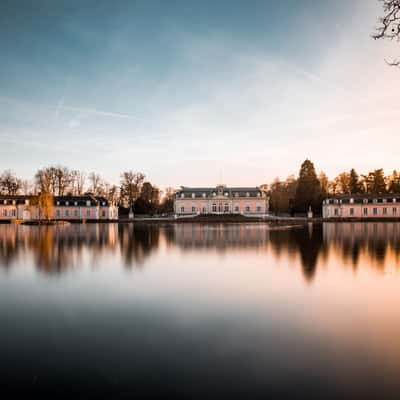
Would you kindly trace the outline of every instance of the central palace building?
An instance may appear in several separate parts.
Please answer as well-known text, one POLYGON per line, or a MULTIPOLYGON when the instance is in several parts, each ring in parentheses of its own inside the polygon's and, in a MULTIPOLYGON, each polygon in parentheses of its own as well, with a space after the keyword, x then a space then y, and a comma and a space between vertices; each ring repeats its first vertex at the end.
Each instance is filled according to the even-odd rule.
POLYGON ((176 215, 217 214, 236 214, 260 216, 268 213, 269 207, 268 198, 265 193, 257 187, 228 187, 224 185, 219 185, 215 187, 209 187, 197 188, 183 187, 175 194, 174 203, 174 211, 176 215))

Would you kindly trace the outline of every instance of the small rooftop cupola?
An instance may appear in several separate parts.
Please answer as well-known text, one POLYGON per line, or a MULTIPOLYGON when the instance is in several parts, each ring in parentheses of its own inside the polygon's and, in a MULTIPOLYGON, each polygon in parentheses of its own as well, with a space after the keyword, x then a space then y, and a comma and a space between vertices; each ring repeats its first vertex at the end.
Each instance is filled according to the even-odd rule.
POLYGON ((218 184, 216 188, 217 190, 217 195, 219 196, 223 196, 223 192, 226 186, 227 185, 220 184, 219 185, 218 184))

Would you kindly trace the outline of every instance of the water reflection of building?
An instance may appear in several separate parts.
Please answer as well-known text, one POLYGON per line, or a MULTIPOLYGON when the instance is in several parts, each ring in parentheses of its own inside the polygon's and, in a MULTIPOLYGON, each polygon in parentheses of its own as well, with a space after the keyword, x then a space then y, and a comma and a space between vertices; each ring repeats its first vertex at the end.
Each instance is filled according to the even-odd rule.
POLYGON ((400 224, 395 222, 387 222, 383 223, 373 222, 345 222, 341 223, 323 223, 324 240, 331 248, 334 247, 336 251, 340 252, 343 258, 347 260, 351 260, 354 266, 358 266, 357 265, 361 256, 365 255, 374 260, 377 261, 378 265, 382 265, 388 253, 392 252, 394 256, 398 259, 400 254, 400 243, 398 239, 400 231, 400 224))
POLYGON ((228 249, 240 249, 265 247, 269 239, 269 231, 265 225, 253 225, 233 224, 228 226, 223 224, 203 225, 205 224, 175 224, 173 229, 174 235, 174 241, 177 246, 184 250, 195 249, 217 249, 221 250, 228 249))
POLYGON ((390 260, 394 266, 398 266, 400 261, 400 244, 399 239, 400 223, 347 222, 339 223, 309 224, 305 227, 289 228, 271 228, 264 224, 164 224, 84 224, 65 226, 32 226, 0 225, 0 268, 8 269, 15 265, 26 264, 26 260, 32 259, 37 269, 45 274, 57 274, 86 265, 99 265, 105 257, 115 257, 117 263, 122 264, 126 267, 142 266, 161 249, 180 249, 182 253, 211 252, 257 252, 259 257, 276 261, 283 257, 288 260, 289 265, 300 265, 306 280, 312 280, 318 268, 325 264, 327 258, 338 258, 343 265, 350 263, 356 268, 362 260, 368 259, 368 265, 381 268, 390 260))

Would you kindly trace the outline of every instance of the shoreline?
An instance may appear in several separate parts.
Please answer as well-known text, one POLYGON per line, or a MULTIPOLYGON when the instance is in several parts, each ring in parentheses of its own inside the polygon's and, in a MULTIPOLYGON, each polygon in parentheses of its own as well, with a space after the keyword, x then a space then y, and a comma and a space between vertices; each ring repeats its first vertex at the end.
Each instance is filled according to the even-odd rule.
POLYGON ((262 223, 270 225, 287 225, 287 226, 312 223, 352 223, 359 222, 363 223, 374 222, 400 222, 400 218, 363 218, 327 218, 317 217, 313 218, 301 217, 275 217, 271 216, 265 217, 226 216, 216 215, 214 216, 206 216, 184 217, 177 218, 173 217, 137 217, 130 220, 126 218, 115 220, 55 220, 47 221, 25 220, 0 220, 0 224, 11 224, 33 226, 60 226, 72 224, 122 224, 145 223, 169 223, 176 224, 189 223, 204 224, 225 223, 229 224, 234 223, 244 224, 253 223, 262 223))

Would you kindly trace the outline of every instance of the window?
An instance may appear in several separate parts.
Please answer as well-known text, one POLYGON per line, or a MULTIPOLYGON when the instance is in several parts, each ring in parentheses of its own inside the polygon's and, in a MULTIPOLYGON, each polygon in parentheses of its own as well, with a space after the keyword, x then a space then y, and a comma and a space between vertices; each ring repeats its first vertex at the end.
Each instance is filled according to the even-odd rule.
POLYGON ((106 217, 106 212, 104 209, 102 212, 102 217, 106 217))
POLYGON ((69 210, 65 210, 65 216, 68 217, 69 215, 69 210))
POLYGON ((192 206, 192 212, 195 213, 196 211, 196 207, 194 206, 192 206))
POLYGON ((257 212, 261 212, 261 206, 257 206, 257 212))
POLYGON ((393 210, 393 215, 396 215, 397 213, 397 208, 395 207, 394 206, 392 212, 393 210))
POLYGON ((180 210, 182 214, 183 212, 184 214, 184 206, 182 206, 180 210))
POLYGON ((226 203, 224 206, 224 212, 229 212, 229 205, 226 203))
POLYGON ((16 211, 14 208, 11 212, 11 215, 14 217, 16 217, 16 211))
POLYGON ((56 217, 60 217, 60 210, 56 210, 56 217))
POLYGON ((368 215, 368 208, 363 208, 363 215, 366 216, 368 215))
POLYGON ((6 217, 7 215, 7 210, 5 209, 3 209, 3 216, 6 217))
POLYGON ((239 197, 239 193, 237 191, 235 194, 235 197, 239 197))
POLYGON ((350 208, 350 216, 354 216, 354 208, 350 208))
POLYGON ((387 208, 385 208, 387 207, 383 208, 383 215, 387 215, 387 208))
POLYGON ((212 205, 212 212, 216 212, 217 211, 217 207, 215 203, 213 204, 212 205))
POLYGON ((234 208, 235 212, 239 212, 239 206, 237 205, 236 204, 234 208))
POLYGON ((78 215, 78 210, 74 210, 74 216, 77 217, 78 217, 79 213, 78 215))
POLYGON ((86 212, 86 216, 89 217, 91 216, 91 214, 90 210, 87 210, 86 212))
POLYGON ((373 214, 375 217, 378 213, 378 212, 377 208, 373 208, 373 214))
POLYGON ((205 207, 202 208, 202 213, 206 214, 205 213, 207 212, 207 208, 205 207))
POLYGON ((383 199, 382 201, 383 203, 387 203, 387 199, 383 199))
POLYGON ((248 204, 245 209, 246 212, 250 212, 250 207, 248 204))
POLYGON ((339 211, 336 207, 334 210, 334 215, 337 216, 339 215, 339 211))

